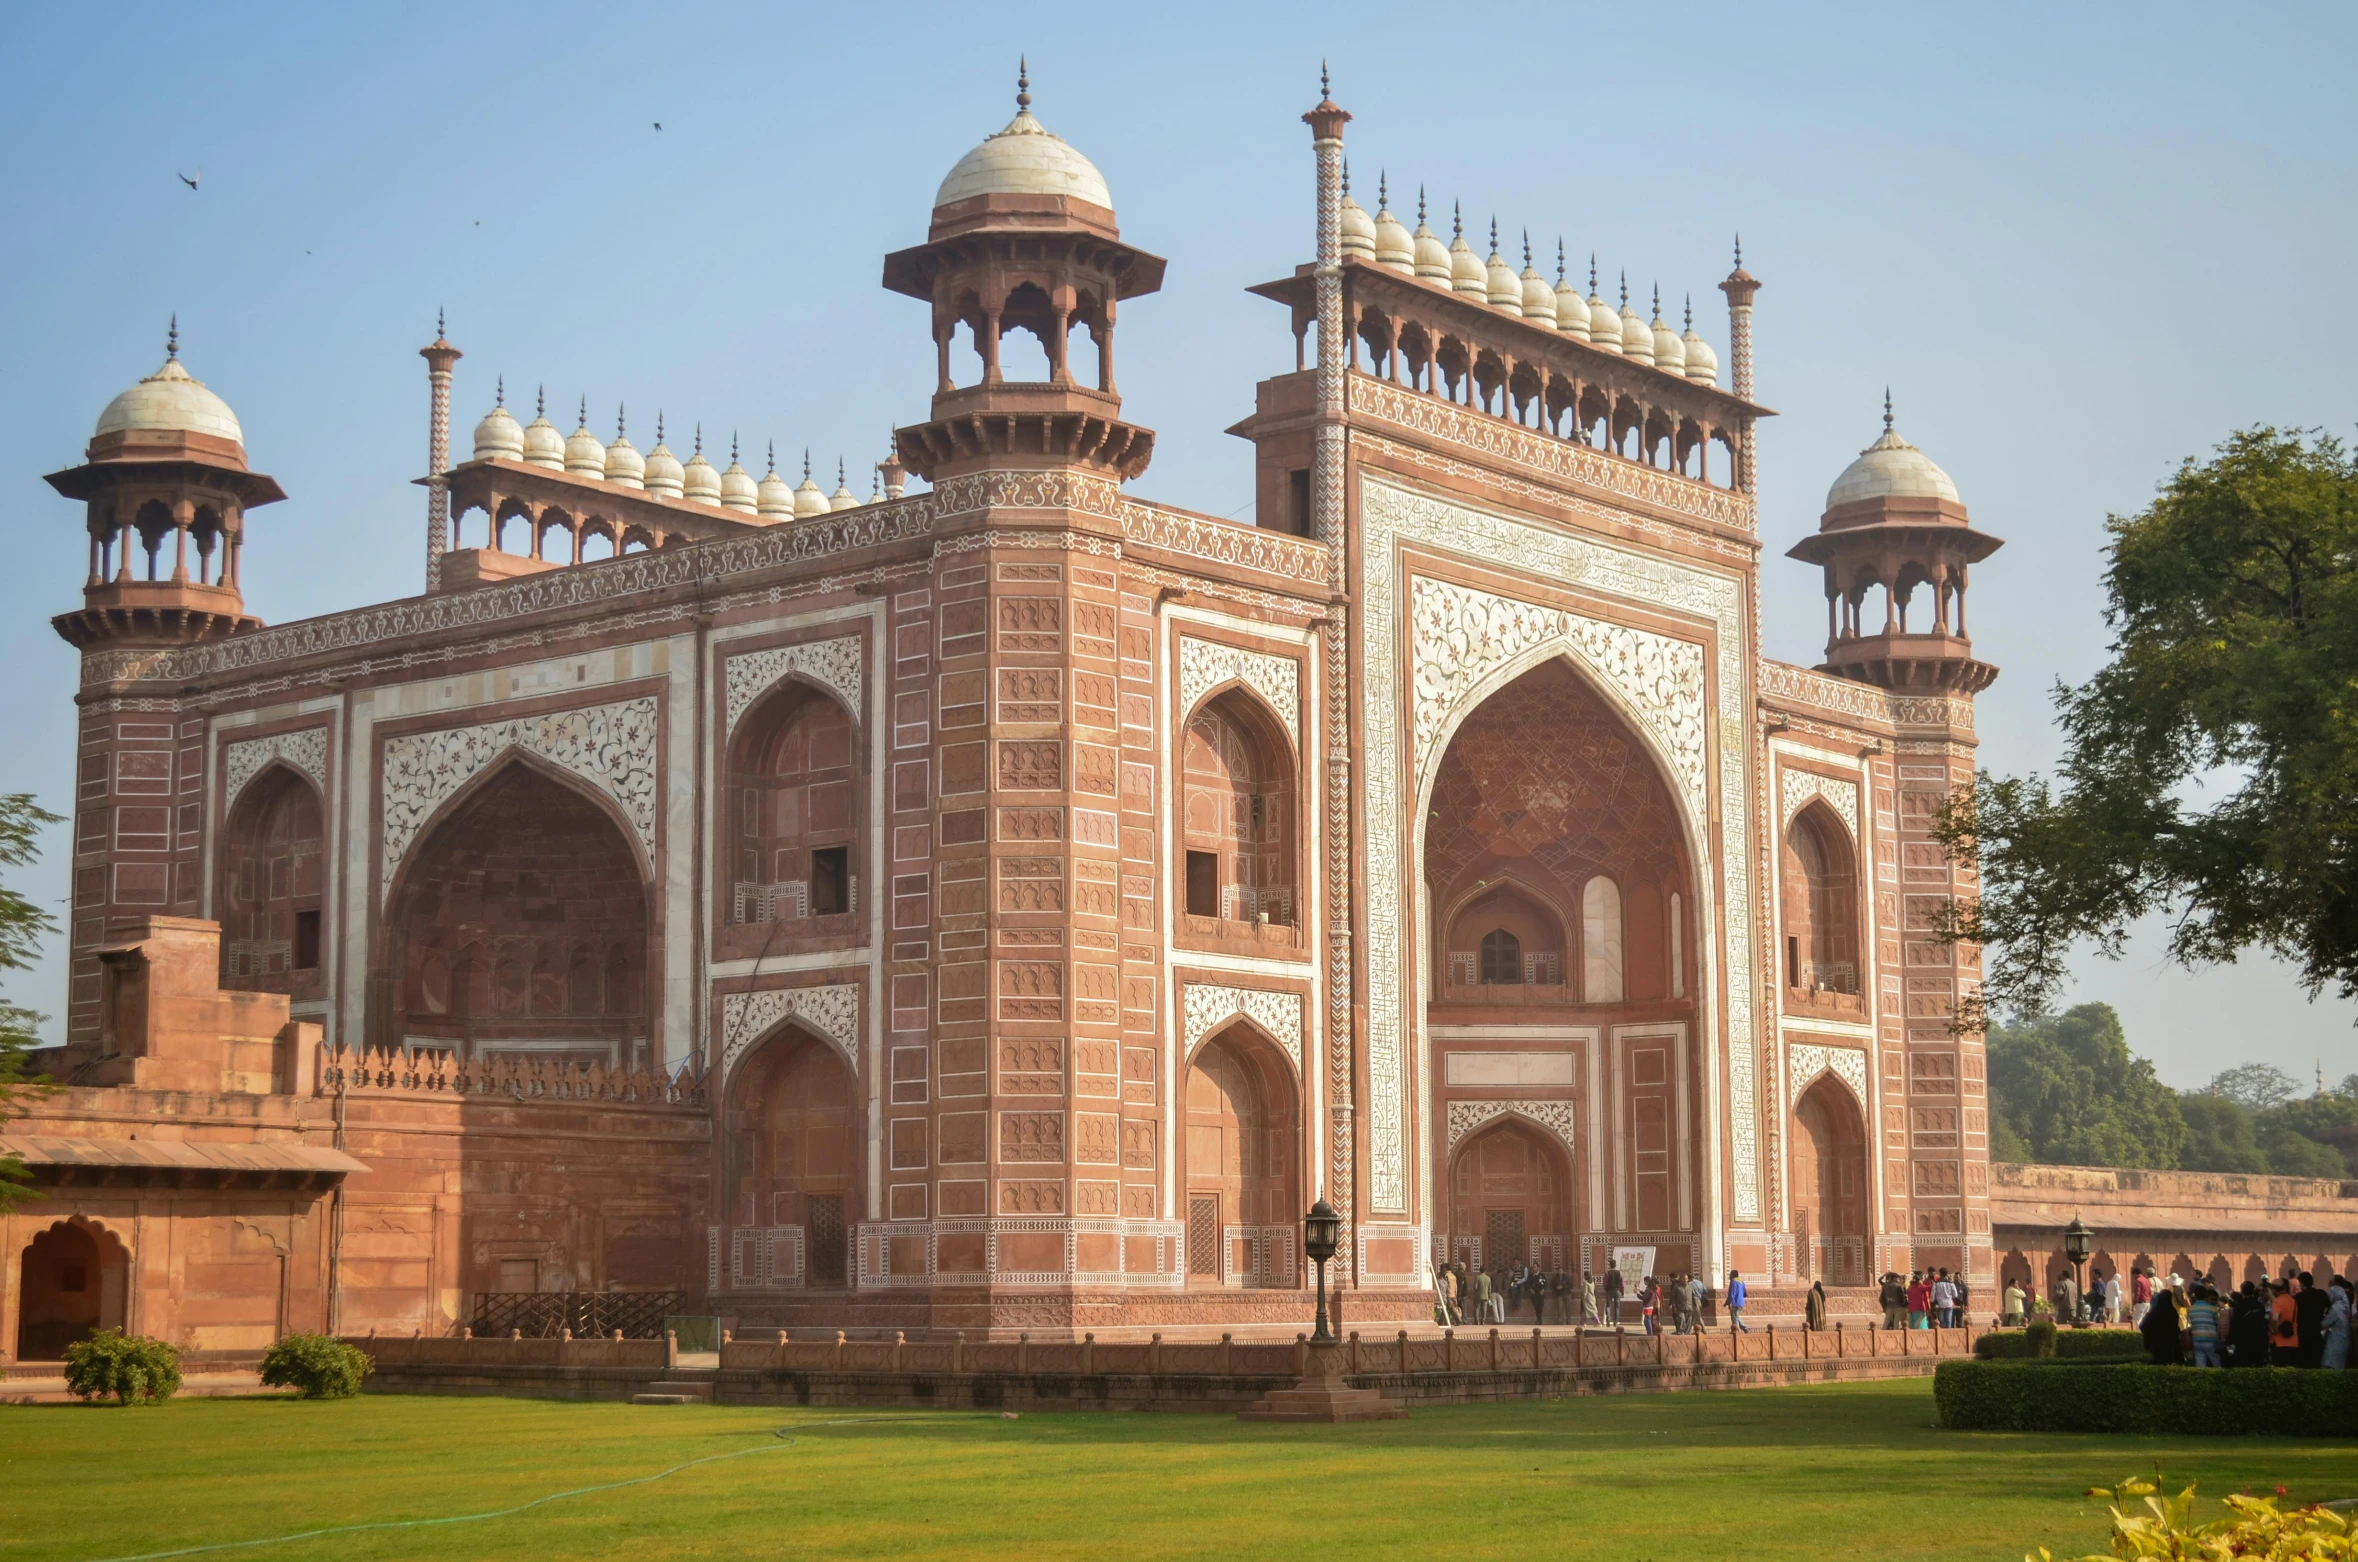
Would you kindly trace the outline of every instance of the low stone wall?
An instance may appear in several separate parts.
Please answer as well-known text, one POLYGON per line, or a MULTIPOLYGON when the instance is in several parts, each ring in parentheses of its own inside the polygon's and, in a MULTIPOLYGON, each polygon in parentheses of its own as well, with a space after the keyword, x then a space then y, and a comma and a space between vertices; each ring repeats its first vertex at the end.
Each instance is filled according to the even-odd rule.
MULTIPOLYGON (((625 1400, 659 1378, 708 1386, 717 1403, 1054 1410, 1117 1409, 1232 1413, 1300 1380, 1308 1365, 1308 1343, 1121 1343, 1079 1342, 853 1341, 839 1334, 820 1339, 731 1340, 692 1367, 662 1341, 354 1338, 378 1363, 371 1391, 625 1400)), ((1407 1405, 1546 1398, 1580 1394, 1714 1389, 1929 1374, 1940 1360, 1971 1355, 1974 1330, 1888 1331, 1839 1327, 1821 1332, 1770 1328, 1744 1334, 1647 1335, 1633 1331, 1568 1329, 1368 1339, 1353 1333, 1342 1346, 1345 1381, 1407 1405)))

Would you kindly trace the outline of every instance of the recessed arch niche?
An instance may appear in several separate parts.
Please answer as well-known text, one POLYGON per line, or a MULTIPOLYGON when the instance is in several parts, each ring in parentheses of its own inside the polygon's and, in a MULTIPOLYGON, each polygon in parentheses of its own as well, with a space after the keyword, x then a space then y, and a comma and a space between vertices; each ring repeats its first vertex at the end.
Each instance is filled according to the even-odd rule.
POLYGON ((284 762, 272 762, 255 775, 232 803, 224 832, 215 888, 216 915, 221 924, 221 984, 225 989, 282 993, 298 998, 320 997, 324 931, 322 799, 311 779, 284 762))
POLYGON ((860 1205, 860 1152, 864 1142, 865 1118, 856 1078, 837 1045, 790 1020, 757 1044, 731 1074, 727 1094, 726 1211, 731 1224, 775 1234, 790 1232, 799 1238, 805 1286, 841 1290, 849 1280, 849 1234, 860 1205))

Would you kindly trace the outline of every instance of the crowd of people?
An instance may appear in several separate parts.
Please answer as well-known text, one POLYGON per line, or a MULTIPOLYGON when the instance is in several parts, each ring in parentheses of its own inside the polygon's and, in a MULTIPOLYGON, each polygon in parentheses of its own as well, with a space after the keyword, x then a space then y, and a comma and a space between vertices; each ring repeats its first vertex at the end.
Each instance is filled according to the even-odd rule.
MULTIPOLYGON (((2275 1280, 2246 1280, 2238 1287, 2222 1287, 2209 1280, 2135 1269, 2124 1280, 2118 1268, 2109 1274, 2094 1270, 2084 1291, 2070 1272, 2059 1276, 2049 1294, 2055 1319, 2064 1323, 2136 1328, 2151 1362, 2206 1367, 2284 1366, 2346 1370, 2351 1364, 2351 1334, 2358 1295, 2349 1279, 2336 1274, 2320 1284, 2309 1270, 2275 1280)), ((2018 1327, 2030 1318, 2031 1302, 2020 1279, 2010 1282, 2003 1295, 2001 1323, 2018 1327)))
POLYGON ((1970 1293, 1963 1275, 1953 1275, 1947 1267, 1913 1271, 1904 1282, 1894 1270, 1886 1273, 1879 1282, 1879 1299, 1886 1329, 1920 1329, 1961 1327, 1967 1322, 1970 1293))
MULTIPOLYGON (((1721 1302, 1732 1328, 1749 1331, 1742 1317, 1747 1288, 1740 1274, 1731 1270, 1727 1289, 1718 1293, 1692 1273, 1674 1272, 1666 1277, 1643 1275, 1632 1289, 1621 1269, 1608 1269, 1600 1276, 1586 1270, 1575 1280, 1560 1264, 1551 1272, 1523 1262, 1495 1271, 1471 1268, 1460 1260, 1435 1265, 1435 1323, 1451 1327, 1472 1323, 1509 1324, 1527 1313, 1534 1324, 1583 1324, 1591 1326, 1624 1326, 1635 1319, 1646 1333, 1696 1334, 1705 1328, 1712 1302, 1721 1302)), ((1822 1287, 1813 1287, 1809 1327, 1823 1329, 1825 1300, 1822 1287)))

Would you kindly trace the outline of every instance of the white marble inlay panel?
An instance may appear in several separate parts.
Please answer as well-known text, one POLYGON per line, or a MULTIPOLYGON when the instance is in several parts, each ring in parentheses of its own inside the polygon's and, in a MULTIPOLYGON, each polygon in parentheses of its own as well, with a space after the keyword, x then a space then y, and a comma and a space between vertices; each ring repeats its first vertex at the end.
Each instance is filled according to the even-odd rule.
POLYGON ((1231 682, 1240 682, 1261 696, 1282 719, 1290 733, 1300 742, 1301 664, 1294 659, 1255 652, 1220 643, 1182 635, 1179 644, 1180 706, 1183 720, 1191 716, 1208 691, 1231 682))
POLYGON ((324 794, 327 768, 327 730, 323 727, 311 727, 228 743, 223 756, 223 800, 233 805, 248 783, 272 761, 282 761, 305 774, 324 794))
POLYGON ((1867 1056, 1865 1050, 1810 1043, 1795 1043, 1788 1046, 1788 1076, 1790 1083, 1790 1104, 1795 1104, 1820 1075, 1830 1071, 1851 1087, 1863 1117, 1868 1112, 1868 1075, 1867 1056))
POLYGON ((1247 1019, 1273 1039, 1300 1071, 1303 1058, 1304 1002, 1300 994, 1199 983, 1186 983, 1183 987, 1183 1061, 1208 1036, 1237 1017, 1247 1019))
POLYGON ((838 1047, 856 1076, 859 1070, 858 1043, 859 983, 769 989, 724 996, 720 1079, 724 1082, 746 1050, 784 1021, 794 1019, 838 1047))
POLYGON ((725 736, 731 735, 744 711, 788 676, 800 673, 836 693, 856 720, 863 719, 863 639, 858 634, 818 642, 802 643, 724 656, 725 736))
POLYGON ((1574 1148, 1575 1106, 1569 1101, 1490 1100, 1450 1102, 1447 1114, 1447 1150, 1452 1156, 1464 1138, 1495 1120, 1509 1116, 1524 1118, 1558 1137, 1569 1153, 1574 1148))
POLYGON ((1781 819, 1788 826, 1801 808, 1814 799, 1823 799, 1843 821, 1850 833, 1854 848, 1859 845, 1859 789, 1856 782, 1834 779, 1812 772, 1788 768, 1781 771, 1781 819))

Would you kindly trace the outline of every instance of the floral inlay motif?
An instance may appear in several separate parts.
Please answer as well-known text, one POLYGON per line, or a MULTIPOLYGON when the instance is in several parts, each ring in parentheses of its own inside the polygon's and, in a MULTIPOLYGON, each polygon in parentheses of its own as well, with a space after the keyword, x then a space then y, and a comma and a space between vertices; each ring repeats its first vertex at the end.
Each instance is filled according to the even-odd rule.
POLYGON ((725 995, 723 1002, 721 1076, 724 1081, 746 1050, 784 1021, 794 1019, 839 1048, 856 1076, 859 1070, 858 1047, 859 983, 793 987, 725 995))
POLYGON ((1300 663, 1294 659, 1264 654, 1184 635, 1179 642, 1180 702, 1182 721, 1192 714, 1208 690, 1232 682, 1241 682, 1266 700, 1300 742, 1300 663))
POLYGON ((1813 799, 1823 799, 1844 822, 1854 843, 1859 842, 1859 790, 1856 782, 1831 778, 1812 772, 1786 768, 1781 773, 1781 820, 1789 825, 1799 810, 1813 799))
POLYGON ((223 757, 222 799, 233 805, 248 783, 272 761, 281 761, 302 772, 325 794, 327 766, 327 730, 323 727, 311 727, 227 744, 223 757))
POLYGON ((863 640, 857 634, 824 641, 782 646, 725 657, 724 664, 725 708, 724 737, 732 734, 741 716, 755 701, 786 678, 798 672, 836 693, 856 720, 862 717, 863 640))
POLYGON ((1868 1111, 1868 1072, 1867 1055, 1863 1049, 1796 1042, 1788 1046, 1788 1073, 1791 1103, 1797 1104, 1804 1092, 1822 1074, 1831 1072, 1849 1085, 1863 1114, 1868 1111))
POLYGON ((1447 1153, 1453 1155, 1462 1140, 1478 1129, 1497 1119, 1511 1115, 1526 1119, 1558 1136, 1568 1152, 1574 1148, 1576 1113, 1574 1103, 1565 1101, 1503 1100, 1477 1100, 1449 1102, 1447 1114, 1447 1153))
POLYGON ((1190 983, 1183 985, 1183 1059, 1191 1054, 1208 1035, 1238 1017, 1248 1019, 1279 1044, 1299 1072, 1303 1059, 1304 1001, 1299 994, 1207 984, 1190 983))

